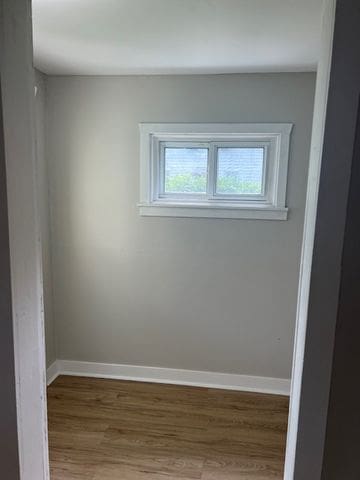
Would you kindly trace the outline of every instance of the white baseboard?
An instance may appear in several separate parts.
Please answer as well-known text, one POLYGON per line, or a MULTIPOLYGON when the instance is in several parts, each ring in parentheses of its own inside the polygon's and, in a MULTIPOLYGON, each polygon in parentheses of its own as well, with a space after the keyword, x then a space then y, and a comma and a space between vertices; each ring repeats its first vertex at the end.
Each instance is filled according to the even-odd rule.
POLYGON ((46 375, 47 385, 50 385, 59 375, 59 365, 57 360, 53 362, 47 369, 46 375))
POLYGON ((142 366, 100 363, 79 361, 62 360, 58 360, 49 367, 47 374, 47 380, 49 385, 59 375, 64 375, 93 377, 159 383, 193 386, 253 392, 286 395, 290 395, 290 380, 286 379, 233 374, 165 368, 142 366))

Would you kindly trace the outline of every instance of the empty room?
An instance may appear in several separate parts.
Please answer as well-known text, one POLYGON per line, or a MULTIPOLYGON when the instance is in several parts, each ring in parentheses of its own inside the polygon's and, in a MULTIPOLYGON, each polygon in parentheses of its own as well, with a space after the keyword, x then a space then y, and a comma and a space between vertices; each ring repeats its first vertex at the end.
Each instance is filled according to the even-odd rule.
POLYGON ((317 69, 321 42, 321 0, 32 0, 34 57, 38 209, 40 221, 44 292, 50 480, 256 480, 283 479, 287 433, 299 281, 317 69))

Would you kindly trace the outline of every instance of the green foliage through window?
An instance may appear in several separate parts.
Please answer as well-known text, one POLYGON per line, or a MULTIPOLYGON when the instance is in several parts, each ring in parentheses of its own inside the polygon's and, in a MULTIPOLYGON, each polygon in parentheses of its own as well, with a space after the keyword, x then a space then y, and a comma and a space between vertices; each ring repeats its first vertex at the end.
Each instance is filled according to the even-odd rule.
POLYGON ((240 181, 237 177, 231 176, 224 176, 218 178, 217 185, 217 193, 224 194, 232 194, 236 195, 247 194, 261 194, 262 187, 261 182, 251 181, 240 181))
POLYGON ((179 174, 170 176, 166 176, 165 187, 165 191, 168 193, 206 193, 206 185, 207 179, 205 175, 195 175, 188 173, 190 174, 179 174))
MULTIPOLYGON (((169 176, 166 176, 165 185, 165 193, 206 193, 206 187, 207 179, 205 175, 195 175, 188 173, 190 174, 181 174, 169 176)), ((217 193, 222 194, 232 194, 236 195, 247 194, 261 194, 261 189, 262 187, 261 182, 247 181, 242 181, 234 176, 224 176, 218 178, 217 185, 217 193)))

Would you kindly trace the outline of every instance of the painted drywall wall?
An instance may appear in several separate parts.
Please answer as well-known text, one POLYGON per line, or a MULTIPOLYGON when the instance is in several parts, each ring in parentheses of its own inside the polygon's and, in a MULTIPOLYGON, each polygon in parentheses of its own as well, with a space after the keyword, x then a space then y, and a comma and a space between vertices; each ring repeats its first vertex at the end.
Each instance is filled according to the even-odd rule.
POLYGON ((360 471, 358 459, 359 443, 358 373, 359 359, 359 265, 359 123, 360 69, 359 43, 360 33, 356 27, 360 20, 360 5, 350 0, 337 0, 331 71, 322 161, 310 290, 298 433, 298 442, 294 479, 353 480, 360 478, 360 471))
POLYGON ((0 400, 0 457, 2 474, 7 478, 15 480, 20 479, 19 470, 18 441, 16 404, 15 371, 15 366, 12 307, 11 289, 9 235, 8 220, 6 173, 5 160, 1 90, 0 92, 0 320, 0 370, 2 389, 0 400))
MULTIPOLYGON (((21 479, 45 480, 49 478, 47 438, 46 403, 44 325, 42 272, 40 233, 38 218, 36 164, 34 81, 32 46, 31 2, 20 0, 2 0, 0 20, 1 41, 0 48, 0 75, 1 79, 5 153, 10 257, 12 308, 14 328, 14 340, 16 391, 16 410, 18 425, 19 475, 21 479)), ((17 476, 6 470, 7 458, 5 463, 1 461, 1 478, 16 480, 17 476)), ((12 437, 1 428, 3 439, 10 444, 12 437)), ((10 449, 1 449, 1 455, 11 454, 10 449)), ((2 388, 7 389, 6 380, 2 378, 2 388)), ((12 345, 9 340, 8 347, 12 345)))
POLYGON ((307 174, 315 81, 315 74, 294 74, 121 77, 47 77, 47 132, 52 228, 52 247, 54 290, 54 309, 58 358, 203 370, 285 378, 290 376, 307 174), (293 122, 287 201, 290 211, 288 222, 214 219, 145 218, 138 215, 139 181, 139 122, 293 122))
MULTIPOLYGON (((360 444, 358 435, 360 424, 359 405, 358 401, 360 390, 357 381, 349 390, 349 379, 357 378, 360 359, 358 340, 360 332, 360 326, 358 321, 360 313, 359 287, 360 281, 360 253, 358 247, 360 243, 360 218, 358 209, 360 202, 360 106, 359 103, 350 188, 348 202, 342 262, 342 272, 333 366, 327 428, 323 471, 321 476, 325 480, 335 480, 339 478, 346 478, 350 480, 357 480, 360 476, 360 465, 355 459, 358 453, 360 444)), ((356 57, 358 76, 360 80, 360 62, 356 57)), ((360 93, 358 86, 357 99, 360 93)))
POLYGON ((46 363, 48 368, 53 363, 56 358, 52 302, 53 301, 52 292, 51 250, 50 245, 49 203, 48 186, 48 177, 47 164, 45 150, 46 141, 45 106, 46 89, 44 75, 40 72, 35 70, 35 79, 36 93, 35 98, 36 141, 37 169, 38 209, 41 234, 42 256, 44 295, 45 326, 46 342, 46 363))

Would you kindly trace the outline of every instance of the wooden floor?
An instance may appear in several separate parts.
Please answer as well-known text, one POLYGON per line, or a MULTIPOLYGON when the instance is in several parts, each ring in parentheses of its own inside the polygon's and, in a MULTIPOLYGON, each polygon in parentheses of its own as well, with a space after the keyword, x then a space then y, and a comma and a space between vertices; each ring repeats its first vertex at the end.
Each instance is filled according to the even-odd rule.
POLYGON ((211 480, 249 480, 282 479, 288 407, 287 397, 188 387, 110 380, 60 376, 48 389, 49 436, 51 480, 188 480, 192 479, 211 480))

